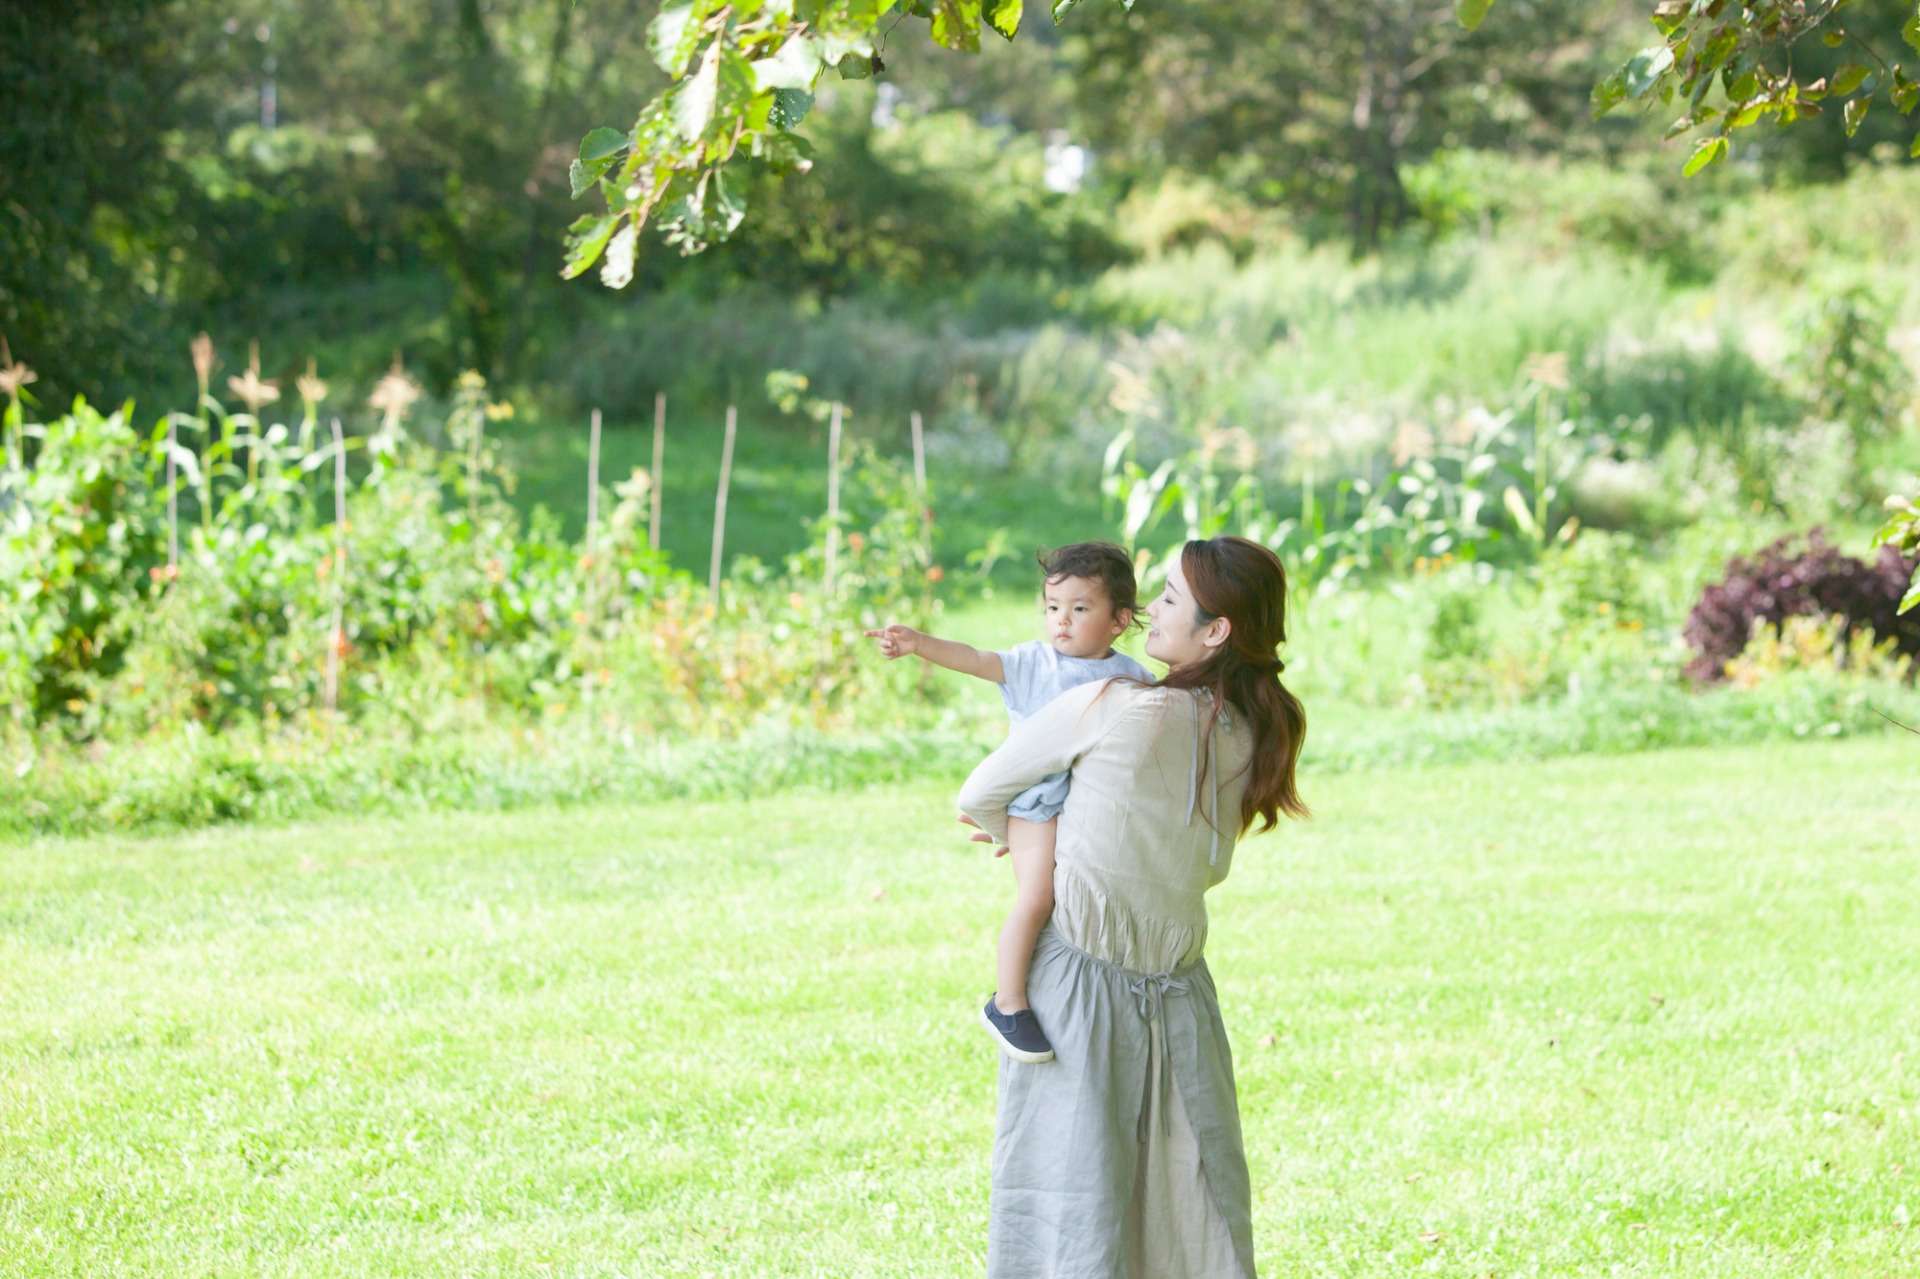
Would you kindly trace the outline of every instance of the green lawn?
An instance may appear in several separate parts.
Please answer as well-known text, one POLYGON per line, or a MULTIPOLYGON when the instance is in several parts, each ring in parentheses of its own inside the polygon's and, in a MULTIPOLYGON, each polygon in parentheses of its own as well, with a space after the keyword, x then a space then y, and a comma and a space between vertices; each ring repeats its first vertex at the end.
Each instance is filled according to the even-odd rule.
MULTIPOLYGON (((991 939, 1011 886, 1006 869, 960 839, 947 782, 840 796, 229 829, 158 840, 49 841, 0 847, 0 1275, 965 1276, 981 1270, 995 1061, 972 1015, 991 982, 991 939)), ((1306 778, 1317 820, 1246 844, 1216 902, 1211 957, 1237 1060, 1263 1275, 1908 1276, 1920 1265, 1920 911, 1914 908, 1920 740, 1897 734, 1860 740, 1306 778)))

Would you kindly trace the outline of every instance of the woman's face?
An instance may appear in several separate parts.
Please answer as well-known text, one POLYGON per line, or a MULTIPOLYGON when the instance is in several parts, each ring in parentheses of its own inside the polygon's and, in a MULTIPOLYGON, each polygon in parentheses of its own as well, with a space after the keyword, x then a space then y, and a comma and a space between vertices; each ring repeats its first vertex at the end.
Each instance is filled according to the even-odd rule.
POLYGON ((1198 621, 1198 611, 1190 595, 1180 560, 1176 558, 1171 565, 1166 584, 1161 594, 1146 606, 1150 624, 1145 643, 1146 654, 1174 668, 1202 661, 1226 640, 1231 625, 1222 617, 1203 624, 1198 621))

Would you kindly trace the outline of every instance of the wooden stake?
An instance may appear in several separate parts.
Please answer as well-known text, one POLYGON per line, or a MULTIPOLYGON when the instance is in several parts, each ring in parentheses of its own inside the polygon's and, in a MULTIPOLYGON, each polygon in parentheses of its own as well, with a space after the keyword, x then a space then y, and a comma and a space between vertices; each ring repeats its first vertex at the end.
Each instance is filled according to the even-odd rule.
MULTIPOLYGON (((931 568, 933 555, 932 530, 932 511, 927 490, 923 420, 919 410, 910 412, 910 425, 914 462, 916 489, 920 499, 922 512, 923 545, 927 565, 931 568)), ((918 662, 918 682, 923 694, 929 684, 930 663, 918 662)), ((930 589, 923 582, 922 591, 930 589)))
POLYGON ((344 576, 346 561, 346 507, 345 502, 346 470, 344 441, 340 420, 336 417, 330 421, 335 450, 334 480, 335 518, 333 567, 332 571, 334 600, 327 643, 327 665, 324 696, 326 709, 330 713, 337 711, 341 652, 344 641, 344 576))
POLYGON ((174 416, 170 412, 168 416, 167 457, 167 505, 169 536, 168 566, 169 570, 169 582, 178 579, 178 524, 175 450, 177 446, 177 436, 174 416))
POLYGON ((591 412, 590 429, 587 518, 587 548, 590 555, 594 549, 596 541, 598 485, 598 468, 602 421, 601 409, 596 408, 591 412))
POLYGON ((722 463, 717 489, 710 572, 710 591, 717 608, 721 571, 727 498, 736 432, 736 408, 729 404, 726 419, 722 463))
POLYGON ((924 494, 926 487, 926 473, 923 423, 921 415, 917 410, 910 413, 910 426, 914 458, 915 475, 917 487, 924 494))
MULTIPOLYGON (((589 565, 586 589, 586 610, 590 621, 588 632, 589 638, 597 634, 602 577, 596 555, 599 457, 602 421, 601 410, 596 407, 590 413, 590 426, 586 544, 586 561, 589 565)), ((591 713, 597 682, 598 662, 589 662, 581 672, 583 706, 591 713)))
POLYGON ((651 549, 657 551, 660 546, 660 531, 663 485, 663 462, 666 398, 663 392, 656 392, 655 411, 650 521, 649 526, 649 544, 651 549))
POLYGON ((924 436, 922 416, 917 410, 910 413, 910 426, 912 439, 916 485, 921 498, 923 517, 923 530, 926 537, 929 555, 931 551, 932 512, 927 491, 924 436))
POLYGON ((835 401, 831 410, 829 437, 828 498, 828 526, 825 553, 825 589, 830 596, 834 589, 839 539, 839 459, 842 428, 842 405, 835 401))

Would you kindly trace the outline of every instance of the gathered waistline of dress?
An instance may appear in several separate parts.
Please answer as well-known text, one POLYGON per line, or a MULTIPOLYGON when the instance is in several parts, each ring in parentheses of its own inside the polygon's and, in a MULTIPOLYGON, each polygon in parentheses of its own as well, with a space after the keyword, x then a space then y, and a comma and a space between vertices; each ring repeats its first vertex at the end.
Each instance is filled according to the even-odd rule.
POLYGON ((1192 974, 1204 963, 1204 954, 1196 956, 1191 960, 1174 968, 1158 972, 1148 972, 1126 967, 1092 953, 1066 939, 1050 921, 1042 929, 1037 941, 1042 944, 1050 942, 1126 981, 1179 979, 1192 974))

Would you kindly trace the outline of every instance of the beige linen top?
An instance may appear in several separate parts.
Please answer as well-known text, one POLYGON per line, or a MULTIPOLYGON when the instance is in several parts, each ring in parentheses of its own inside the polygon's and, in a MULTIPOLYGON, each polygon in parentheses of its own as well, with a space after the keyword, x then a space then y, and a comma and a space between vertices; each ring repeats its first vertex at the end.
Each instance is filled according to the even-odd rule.
POLYGON ((1230 707, 1223 710, 1206 745, 1200 741, 1212 704, 1207 691, 1145 688, 1108 679, 1071 688, 1014 728, 1006 741, 975 769, 960 791, 959 808, 999 842, 1006 841, 1008 805, 1021 791, 1051 773, 1072 769, 1071 786, 1057 827, 1053 926, 1070 944, 1111 963, 1142 973, 1164 973, 1201 957, 1206 938, 1205 891, 1227 878, 1253 745, 1246 724, 1230 707), (1208 776, 1198 776, 1204 751, 1208 776))

